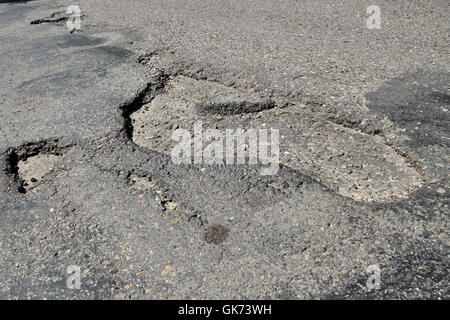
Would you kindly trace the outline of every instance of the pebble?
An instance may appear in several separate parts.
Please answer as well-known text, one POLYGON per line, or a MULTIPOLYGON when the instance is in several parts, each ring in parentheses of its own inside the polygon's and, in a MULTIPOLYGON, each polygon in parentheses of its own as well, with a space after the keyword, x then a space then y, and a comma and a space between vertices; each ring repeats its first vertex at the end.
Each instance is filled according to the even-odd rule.
POLYGON ((116 294, 114 297, 117 299, 125 299, 126 295, 125 293, 118 293, 120 294, 116 294))
POLYGON ((445 189, 441 188, 438 188, 436 191, 441 194, 444 194, 445 193, 445 189))

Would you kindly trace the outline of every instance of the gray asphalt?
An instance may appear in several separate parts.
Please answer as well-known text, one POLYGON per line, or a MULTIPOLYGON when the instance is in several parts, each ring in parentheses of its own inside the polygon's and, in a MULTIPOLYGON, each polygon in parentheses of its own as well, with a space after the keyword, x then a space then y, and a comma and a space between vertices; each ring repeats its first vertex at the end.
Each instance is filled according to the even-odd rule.
POLYGON ((0 298, 5 299, 375 299, 448 299, 449 193, 449 1, 375 1, 381 11, 381 30, 366 28, 368 1, 266 1, 172 0, 134 1, 77 1, 82 13, 81 30, 70 33, 63 18, 71 1, 41 0, 33 1, 0 1, 0 298), (176 126, 187 128, 200 119, 206 128, 275 128, 280 130, 280 168, 276 175, 262 176, 259 165, 176 165, 171 159, 168 138, 176 126), (74 265, 81 269, 81 288, 69 289, 67 267, 74 265), (380 266, 380 289, 367 288, 368 266, 380 266), (206 106, 215 105, 215 94, 222 94, 221 109, 196 109, 194 101, 200 97, 206 106), (245 109, 255 101, 265 108, 245 109))

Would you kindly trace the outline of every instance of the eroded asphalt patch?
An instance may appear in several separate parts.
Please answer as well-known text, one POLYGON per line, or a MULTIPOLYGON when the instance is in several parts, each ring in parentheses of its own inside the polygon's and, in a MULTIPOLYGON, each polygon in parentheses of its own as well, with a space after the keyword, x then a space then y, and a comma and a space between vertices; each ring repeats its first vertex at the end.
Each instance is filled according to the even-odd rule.
MULTIPOLYGON (((448 177, 442 161, 421 160, 422 149, 414 144, 416 136, 408 132, 390 140, 392 132, 378 131, 340 115, 333 118, 316 111, 311 104, 291 102, 270 93, 232 86, 163 67, 150 54, 133 54, 126 46, 122 32, 102 33, 90 30, 82 34, 62 35, 58 25, 36 24, 33 28, 50 28, 37 36, 47 40, 48 59, 38 53, 32 43, 28 48, 44 66, 10 85, 22 95, 2 91, 2 101, 19 108, 19 113, 2 112, 2 164, 0 209, 1 219, 0 295, 5 298, 321 298, 329 297, 348 298, 446 298, 448 273, 448 177), (280 168, 275 176, 261 176, 260 165, 177 165, 171 160, 172 132, 179 128, 192 129, 195 121, 201 121, 205 128, 227 129, 242 128, 278 128, 280 132, 280 168), (377 264, 383 273, 381 290, 368 290, 366 268, 377 264), (67 266, 81 267, 81 289, 70 289, 67 285, 67 266), (87 62, 77 67, 67 68, 65 59, 87 62), (44 67, 54 57, 61 67, 55 69, 44 67), (85 97, 75 103, 74 96, 85 97)), ((440 110, 442 117, 421 120, 430 127, 430 148, 439 148, 438 156, 449 154, 444 136, 448 132, 447 119, 448 99, 441 86, 423 95, 420 101, 440 110)), ((383 95, 399 85, 394 81, 369 96, 374 111, 390 118, 398 132, 410 128, 408 111, 389 115, 383 95)), ((5 47, 6 65, 13 66, 16 58, 5 47)))

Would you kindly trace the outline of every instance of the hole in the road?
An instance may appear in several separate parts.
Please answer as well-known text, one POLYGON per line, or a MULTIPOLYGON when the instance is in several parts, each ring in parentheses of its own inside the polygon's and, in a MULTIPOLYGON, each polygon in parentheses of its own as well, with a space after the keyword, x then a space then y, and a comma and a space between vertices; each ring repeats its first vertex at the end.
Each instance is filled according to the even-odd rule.
POLYGON ((132 101, 121 106, 122 114, 125 122, 124 125, 124 130, 127 137, 131 140, 133 139, 133 125, 132 114, 139 110, 142 106, 152 100, 156 94, 157 91, 164 88, 168 80, 169 76, 160 70, 155 70, 155 75, 154 73, 144 89, 140 92, 137 95, 132 101))
POLYGON ((210 122, 211 127, 217 119, 231 120, 234 115, 257 113, 275 107, 275 102, 256 93, 245 92, 206 80, 199 80, 184 76, 176 76, 165 83, 164 89, 147 103, 141 103, 142 99, 138 99, 129 106, 124 114, 127 123, 126 127, 128 135, 137 145, 169 155, 175 144, 172 138, 173 131, 179 128, 192 128, 193 122, 198 121, 210 122))
MULTIPOLYGON (((303 117, 304 111, 301 106, 294 105, 276 109, 274 101, 257 93, 233 88, 208 80, 200 80, 180 74, 171 76, 164 74, 164 81, 156 79, 149 82, 147 88, 139 94, 135 100, 123 108, 127 137, 140 147, 173 157, 174 151, 181 153, 188 164, 193 162, 192 146, 198 141, 203 155, 218 156, 218 164, 223 163, 224 142, 227 142, 226 129, 250 128, 257 130, 277 128, 283 130, 280 145, 279 163, 313 177, 335 192, 358 201, 377 202, 407 197, 409 193, 424 184, 421 173, 402 155, 378 137, 383 132, 367 119, 346 116, 323 120, 310 113, 308 117, 303 117), (178 143, 173 139, 174 135, 180 134, 178 143), (180 152, 180 145, 187 146, 180 152)), ((280 185, 272 188, 270 195, 276 197, 293 191, 280 185)), ((245 152, 250 154, 250 142, 244 141, 241 145, 245 152)), ((446 101, 446 96, 439 95, 439 100, 446 101)))
POLYGON ((46 181, 47 175, 53 172, 57 163, 62 157, 62 151, 64 148, 57 146, 58 140, 35 143, 29 143, 17 149, 10 149, 6 158, 6 173, 13 177, 18 184, 18 192, 25 193, 37 187, 41 184, 46 181))
POLYGON ((214 224, 216 225, 209 226, 206 230, 204 236, 204 240, 208 243, 216 244, 216 245, 221 243, 224 242, 228 235, 230 230, 225 226, 218 224, 214 224))

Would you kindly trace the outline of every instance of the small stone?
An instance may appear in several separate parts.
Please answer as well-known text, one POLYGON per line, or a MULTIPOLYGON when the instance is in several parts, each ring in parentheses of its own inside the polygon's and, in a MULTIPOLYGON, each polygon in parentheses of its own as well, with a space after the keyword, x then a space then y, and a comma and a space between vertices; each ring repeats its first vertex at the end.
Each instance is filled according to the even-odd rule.
POLYGON ((439 187, 436 191, 441 194, 444 194, 445 193, 445 189, 444 189, 440 187, 440 189, 439 187))
POLYGON ((114 297, 117 299, 118 299, 122 300, 125 299, 126 295, 125 293, 118 293, 120 294, 116 294, 114 297))
POLYGON ((171 210, 175 210, 177 208, 178 204, 178 203, 171 201, 170 201, 166 203, 166 209, 171 210))
POLYGON ((172 273, 172 267, 170 265, 166 265, 161 273, 163 277, 164 276, 168 275, 171 271, 172 273))

